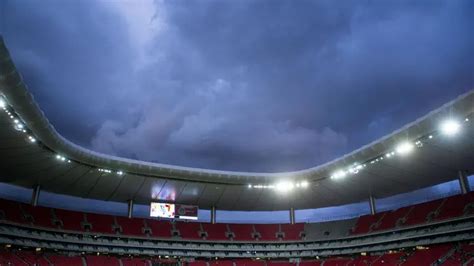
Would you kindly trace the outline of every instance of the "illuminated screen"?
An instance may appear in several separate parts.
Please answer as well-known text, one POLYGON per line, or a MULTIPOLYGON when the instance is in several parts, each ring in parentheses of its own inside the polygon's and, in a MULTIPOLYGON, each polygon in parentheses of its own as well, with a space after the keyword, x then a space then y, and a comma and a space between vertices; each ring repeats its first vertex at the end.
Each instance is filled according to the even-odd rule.
POLYGON ((150 216, 153 217, 171 218, 175 218, 175 205, 173 204, 152 202, 150 206, 150 216))

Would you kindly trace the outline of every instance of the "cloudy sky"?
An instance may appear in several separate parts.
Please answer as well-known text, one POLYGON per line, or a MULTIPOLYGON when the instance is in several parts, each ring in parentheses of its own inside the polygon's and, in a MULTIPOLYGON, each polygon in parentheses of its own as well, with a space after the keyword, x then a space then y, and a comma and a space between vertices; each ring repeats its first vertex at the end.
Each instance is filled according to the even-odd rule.
POLYGON ((131 158, 179 165, 241 171, 278 171, 300 169, 327 162, 387 134, 474 87, 474 1, 312 1, 252 0, 224 1, 210 0, 182 1, 141 0, 135 1, 46 1, 6 0, 0 2, 0 30, 30 90, 56 129, 71 141, 97 151, 131 158))

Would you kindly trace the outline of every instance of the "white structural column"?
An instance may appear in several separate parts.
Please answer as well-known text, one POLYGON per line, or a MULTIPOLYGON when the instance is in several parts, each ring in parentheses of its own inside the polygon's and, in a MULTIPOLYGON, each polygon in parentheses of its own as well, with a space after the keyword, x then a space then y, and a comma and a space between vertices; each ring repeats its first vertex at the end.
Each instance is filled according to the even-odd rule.
POLYGON ((133 207, 134 203, 132 199, 128 200, 128 218, 132 218, 133 214, 133 207))
POLYGON ((211 218, 210 216, 211 220, 211 223, 214 224, 216 223, 216 208, 213 206, 211 209, 211 218))
POLYGON ((466 171, 460 170, 458 172, 458 179, 460 187, 462 194, 467 194, 469 191, 470 193, 470 188, 469 181, 467 177, 466 171))
POLYGON ((40 185, 36 185, 34 189, 33 189, 31 201, 31 205, 33 206, 37 206, 39 198, 39 196, 41 189, 40 185))
POLYGON ((376 212, 376 206, 375 199, 371 194, 369 198, 370 211, 373 216, 376 212))
POLYGON ((294 208, 290 208, 289 212, 290 216, 290 222, 291 224, 295 224, 295 210, 294 208))

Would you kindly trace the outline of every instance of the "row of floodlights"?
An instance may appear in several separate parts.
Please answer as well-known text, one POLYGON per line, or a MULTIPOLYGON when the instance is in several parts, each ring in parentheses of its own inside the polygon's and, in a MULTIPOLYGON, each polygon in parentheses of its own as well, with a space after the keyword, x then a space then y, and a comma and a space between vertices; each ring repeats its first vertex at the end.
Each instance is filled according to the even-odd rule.
POLYGON ((296 188, 306 188, 309 186, 309 182, 305 180, 304 181, 293 183, 294 182, 285 181, 281 181, 275 184, 271 184, 267 185, 261 184, 254 185, 250 184, 249 183, 248 188, 253 189, 251 188, 260 189, 271 189, 283 192, 290 191, 296 188))
MULTIPOLYGON (((112 173, 113 171, 109 169, 107 169, 99 168, 98 171, 101 172, 105 173, 109 174, 107 173, 112 173)), ((122 175, 125 173, 122 171, 117 171, 116 174, 118 175, 122 175)))
MULTIPOLYGON (((396 146, 394 150, 389 152, 370 161, 369 164, 373 164, 390 157, 398 155, 402 156, 411 153, 416 147, 419 148, 423 146, 422 142, 419 140, 413 143, 406 141, 396 146)), ((247 188, 264 189, 272 189, 283 192, 292 190, 295 188, 305 188, 309 186, 308 180, 295 183, 287 181, 282 181, 275 184, 259 184, 255 185, 249 184, 247 188)), ((442 122, 440 125, 439 130, 443 135, 450 136, 456 135, 461 129, 461 123, 456 120, 450 119, 442 122)), ((354 165, 345 170, 339 170, 331 175, 331 179, 341 179, 350 174, 355 174, 367 167, 367 163, 361 164, 354 163, 354 165)), ((25 126, 8 110, 6 102, 0 96, 0 106, 9 116, 13 120, 14 128, 19 131, 25 133, 27 132, 25 126)), ((70 163, 70 160, 61 155, 57 154, 56 157, 57 160, 70 163)), ((105 173, 112 173, 112 170, 100 168, 97 171, 105 173)), ((27 137, 31 143, 35 143, 37 139, 30 135, 27 137)), ((117 171, 116 174, 121 176, 125 173, 122 171, 117 171)), ((469 122, 469 118, 465 118, 464 122, 469 122)), ((434 135, 429 135, 428 138, 432 139, 434 135)))
MULTIPOLYGON (((372 160, 367 163, 373 164, 390 157, 398 155, 401 156, 407 155, 413 152, 415 148, 421 148, 423 145, 423 141, 418 140, 414 142, 405 141, 396 146, 394 150, 387 153, 372 160)), ((456 120, 451 119, 444 121, 440 124, 439 131, 442 135, 449 136, 453 136, 460 132, 462 126, 460 122, 456 120)), ((350 174, 357 174, 361 170, 368 166, 365 162, 364 164, 355 164, 351 167, 346 170, 339 170, 335 172, 331 175, 331 179, 341 179, 345 177, 350 174)), ((432 139, 434 135, 429 135, 427 139, 432 139)), ((468 117, 463 121, 469 122, 468 117)))
MULTIPOLYGON (((9 117, 12 120, 14 129, 21 132, 26 133, 28 132, 26 126, 21 122, 19 118, 18 118, 9 110, 8 105, 4 99, 0 96, 0 109, 3 109, 9 117)), ((64 156, 60 154, 56 154, 55 156, 56 160, 57 160, 61 162, 71 163, 72 161, 64 156)), ((28 141, 31 143, 36 143, 37 139, 32 135, 28 135, 28 141)), ((100 172, 107 173, 112 173, 113 171, 109 169, 98 168, 99 173, 100 172)), ((124 171, 117 171, 116 174, 120 176, 124 175, 124 171)))

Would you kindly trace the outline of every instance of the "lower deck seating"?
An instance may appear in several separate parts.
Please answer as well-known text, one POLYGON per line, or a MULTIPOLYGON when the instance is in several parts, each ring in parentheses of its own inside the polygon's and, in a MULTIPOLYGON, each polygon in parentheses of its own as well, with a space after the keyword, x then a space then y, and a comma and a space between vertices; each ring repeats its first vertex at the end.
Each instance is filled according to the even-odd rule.
POLYGON ((111 256, 87 256, 85 257, 87 265, 94 265, 113 266, 120 266, 120 263, 118 258, 111 256))
MULTIPOLYGON (((275 260, 255 259, 220 259, 198 260, 182 263, 183 266, 322 266, 337 266, 341 265, 354 266, 374 266, 397 265, 406 266, 417 265, 431 265, 436 262, 443 266, 465 265, 474 266, 474 244, 466 243, 453 243, 429 246, 426 248, 374 254, 369 254, 362 256, 358 254, 341 257, 331 257, 307 260, 303 259, 298 263, 282 259, 275 260)), ((155 257, 149 257, 143 258, 122 256, 124 257, 117 257, 110 254, 104 255, 93 255, 69 256, 47 251, 43 252, 39 252, 0 248, 0 265, 16 265, 25 266, 29 265, 46 266, 52 265, 59 266, 116 266, 120 265, 127 266, 148 266, 161 264, 168 265, 175 265, 176 260, 170 259, 163 260, 155 257)))

